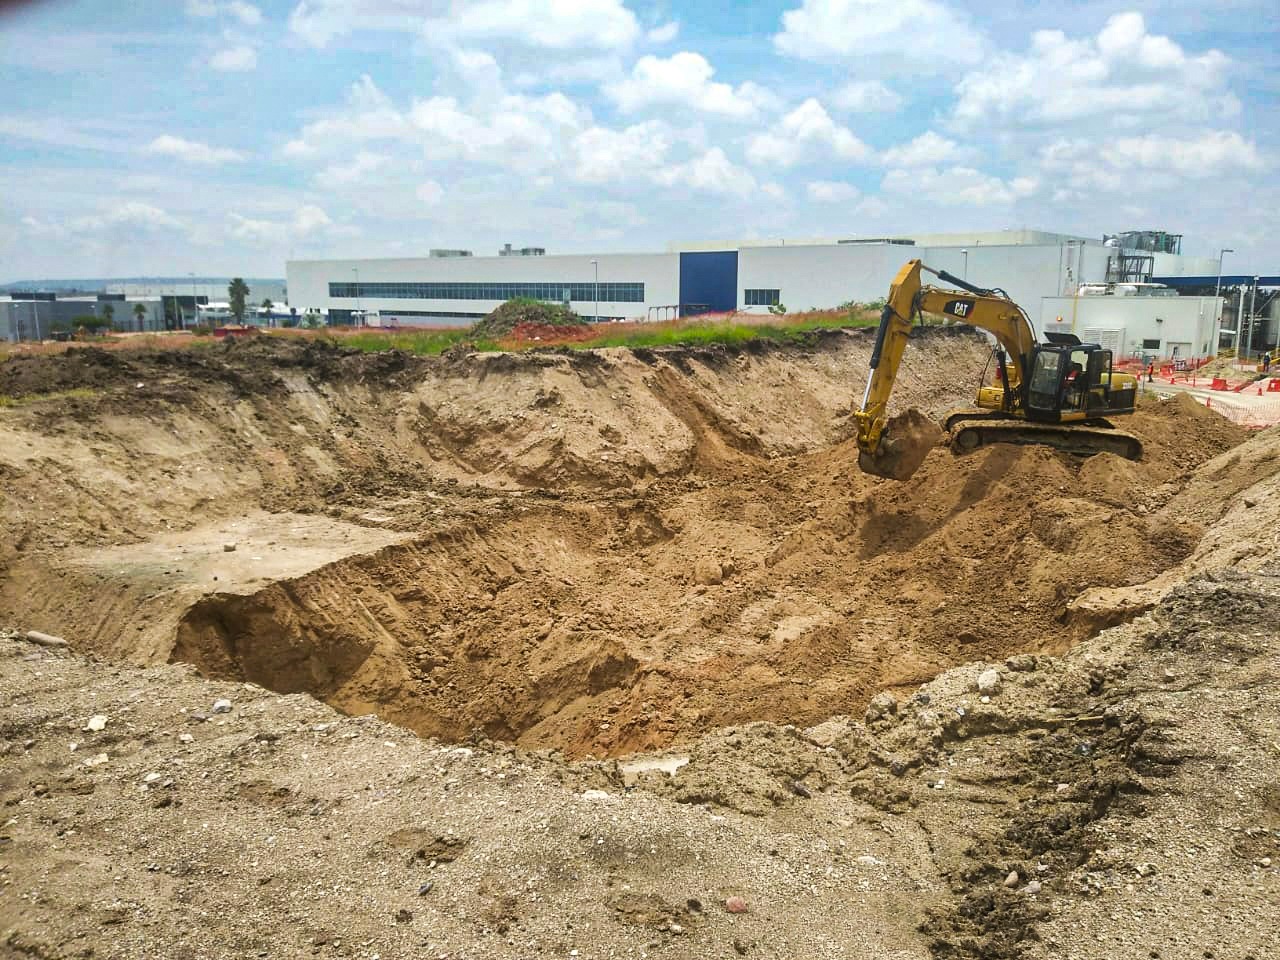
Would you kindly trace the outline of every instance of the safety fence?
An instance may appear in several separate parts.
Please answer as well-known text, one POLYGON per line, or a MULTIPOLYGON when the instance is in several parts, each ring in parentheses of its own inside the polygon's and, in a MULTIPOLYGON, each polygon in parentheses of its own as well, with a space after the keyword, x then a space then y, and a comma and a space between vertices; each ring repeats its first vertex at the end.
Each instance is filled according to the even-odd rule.
POLYGON ((1246 401, 1227 396, 1192 396, 1202 404, 1241 426, 1260 429, 1280 424, 1280 399, 1267 399, 1259 401, 1246 401))

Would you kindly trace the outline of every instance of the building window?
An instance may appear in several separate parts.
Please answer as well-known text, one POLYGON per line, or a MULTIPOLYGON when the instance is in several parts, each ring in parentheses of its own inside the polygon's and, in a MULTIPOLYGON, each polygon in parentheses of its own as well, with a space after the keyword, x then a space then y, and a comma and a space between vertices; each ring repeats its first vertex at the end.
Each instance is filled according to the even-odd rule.
POLYGON ((334 282, 329 284, 329 297, 346 299, 503 300, 522 297, 559 302, 566 298, 573 302, 586 303, 598 300, 603 303, 644 302, 644 283, 630 282, 517 282, 495 283, 444 282, 410 283, 354 282, 334 282))
POLYGON ((1159 350, 1161 343, 1161 339, 1158 338, 1154 339, 1144 339, 1142 342, 1142 346, 1143 350, 1159 350))
POLYGON ((775 306, 780 304, 780 289, 744 289, 744 305, 749 306, 775 306))

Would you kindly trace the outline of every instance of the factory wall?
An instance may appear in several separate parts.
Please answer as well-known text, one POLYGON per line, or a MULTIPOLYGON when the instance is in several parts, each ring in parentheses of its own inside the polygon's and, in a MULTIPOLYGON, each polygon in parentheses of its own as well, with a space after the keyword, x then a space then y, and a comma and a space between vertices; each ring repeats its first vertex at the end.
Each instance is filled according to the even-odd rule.
MULTIPOLYGON (((680 301, 679 254, 609 254, 573 256, 433 258, 324 261, 291 261, 286 265, 290 304, 298 309, 352 310, 357 307, 356 297, 330 296, 330 284, 413 283, 461 283, 484 284, 538 283, 558 285, 573 284, 579 291, 586 284, 585 297, 571 299, 572 308, 586 316, 595 315, 594 286, 596 275, 592 260, 599 260, 598 280, 602 290, 609 284, 644 284, 643 301, 612 301, 602 298, 599 305, 601 317, 645 318, 649 306, 677 305, 680 301)), ((359 296, 358 308, 393 315, 400 313, 406 321, 430 325, 469 321, 498 307, 505 298, 481 299, 421 299, 359 296), (412 316, 412 310, 435 316, 412 316)))
MULTIPOLYGON (((1098 243, 1036 243, 1040 235, 1030 231, 1015 243, 974 245, 820 244, 753 245, 732 249, 629 255, 598 255, 600 284, 622 283, 643 284, 643 302, 601 299, 600 314, 608 318, 647 318, 660 315, 651 308, 702 302, 717 310, 737 307, 751 313, 767 313, 770 303, 782 303, 791 312, 835 307, 847 301, 869 302, 885 297, 892 279, 907 260, 915 258, 978 285, 1005 290, 1038 326, 1056 314, 1045 314, 1043 298, 1073 293, 1081 282, 1106 280, 1108 262, 1115 250, 1098 243), (728 290, 736 271, 736 288, 728 290)), ((489 312, 506 298, 461 299, 360 296, 330 296, 330 284, 413 283, 574 283, 587 299, 575 296, 571 305, 584 316, 594 315, 594 300, 581 286, 594 280, 591 255, 528 257, 424 258, 389 260, 293 261, 287 267, 290 302, 300 312, 312 308, 330 311, 375 310, 393 318, 399 311, 403 322, 429 324, 466 323, 489 312)), ((1156 254, 1156 267, 1172 276, 1204 270, 1203 259, 1156 254)))
POLYGON ((1203 357, 1217 352, 1220 299, 1213 297, 1133 297, 1097 296, 1093 297, 1045 297, 1042 306, 1046 330, 1074 333, 1086 342, 1097 342, 1114 349, 1116 357, 1181 358, 1203 357))
MULTIPOLYGON (((1030 245, 977 246, 969 249, 967 258, 960 248, 860 244, 831 246, 789 246, 743 248, 739 253, 739 294, 748 289, 777 289, 782 303, 791 311, 832 307, 849 300, 868 302, 886 297, 891 280, 906 261, 913 258, 984 287, 1000 287, 1025 309, 1034 322, 1040 319, 1040 298, 1078 282, 1081 275, 1105 276, 1107 248, 1030 245)), ((751 312, 762 312, 768 308, 751 308, 751 312)))

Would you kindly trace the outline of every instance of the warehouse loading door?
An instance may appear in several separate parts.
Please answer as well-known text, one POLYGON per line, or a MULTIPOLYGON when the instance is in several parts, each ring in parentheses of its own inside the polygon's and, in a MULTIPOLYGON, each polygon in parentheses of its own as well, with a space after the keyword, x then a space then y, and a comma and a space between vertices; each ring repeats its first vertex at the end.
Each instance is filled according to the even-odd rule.
POLYGON ((713 252, 688 252, 680 254, 680 294, 681 316, 709 312, 729 312, 738 308, 737 296, 738 256, 737 251, 717 251, 713 252))

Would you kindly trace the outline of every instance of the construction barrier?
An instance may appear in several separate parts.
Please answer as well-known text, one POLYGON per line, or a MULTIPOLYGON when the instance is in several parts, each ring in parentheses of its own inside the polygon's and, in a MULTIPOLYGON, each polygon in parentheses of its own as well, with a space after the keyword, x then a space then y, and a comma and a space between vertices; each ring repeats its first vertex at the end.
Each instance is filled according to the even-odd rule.
POLYGON ((1280 379, 1277 378, 1273 378, 1268 381, 1266 388, 1266 392, 1280 392, 1280 379))
POLYGON ((1239 425, 1249 428, 1260 429, 1280 424, 1280 399, 1257 402, 1240 401, 1223 397, 1200 397, 1193 395, 1194 399, 1203 402, 1205 406, 1239 425))

